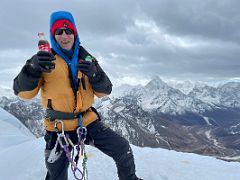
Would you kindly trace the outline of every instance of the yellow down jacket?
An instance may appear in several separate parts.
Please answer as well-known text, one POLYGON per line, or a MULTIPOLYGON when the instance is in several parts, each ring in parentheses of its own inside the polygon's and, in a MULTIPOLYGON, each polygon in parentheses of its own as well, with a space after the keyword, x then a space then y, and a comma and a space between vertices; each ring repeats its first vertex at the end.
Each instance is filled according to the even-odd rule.
MULTIPOLYGON (((85 127, 97 119, 97 114, 90 109, 94 101, 94 94, 98 97, 102 97, 108 94, 96 92, 93 89, 86 75, 83 76, 82 72, 78 71, 78 79, 85 78, 86 88, 87 89, 83 89, 82 83, 79 83, 79 86, 76 95, 74 95, 74 92, 71 86, 69 75, 68 65, 59 55, 55 55, 56 60, 55 61, 55 68, 49 73, 43 73, 41 78, 39 81, 38 85, 35 89, 28 91, 22 91, 17 94, 20 97, 24 99, 30 99, 37 95, 40 90, 41 92, 41 98, 42 106, 46 109, 48 106, 48 102, 51 101, 52 108, 57 111, 76 113, 79 112, 84 112, 83 117, 83 125, 85 127)), ((64 131, 72 131, 76 129, 78 125, 78 119, 72 119, 70 120, 64 120, 64 131)), ((49 131, 55 131, 54 122, 52 122, 48 119, 45 119, 44 122, 45 129, 49 131)), ((62 131, 61 125, 62 124, 58 123, 58 130, 62 131)))

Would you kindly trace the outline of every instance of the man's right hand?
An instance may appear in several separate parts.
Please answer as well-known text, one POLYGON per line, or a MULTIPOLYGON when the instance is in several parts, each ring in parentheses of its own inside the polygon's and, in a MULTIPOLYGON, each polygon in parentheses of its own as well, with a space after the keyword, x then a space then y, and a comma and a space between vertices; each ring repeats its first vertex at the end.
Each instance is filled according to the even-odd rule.
POLYGON ((30 64, 33 69, 38 72, 43 72, 50 73, 52 69, 56 68, 55 67, 55 65, 54 60, 56 59, 53 54, 46 51, 40 51, 30 59, 30 64))

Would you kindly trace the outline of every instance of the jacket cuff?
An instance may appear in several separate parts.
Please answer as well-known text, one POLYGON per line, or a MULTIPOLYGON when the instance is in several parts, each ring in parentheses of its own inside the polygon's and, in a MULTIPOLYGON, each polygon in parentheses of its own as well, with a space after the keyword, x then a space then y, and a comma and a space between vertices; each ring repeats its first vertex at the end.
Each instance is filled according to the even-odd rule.
POLYGON ((94 80, 90 80, 90 82, 94 91, 107 94, 110 94, 112 90, 112 84, 108 77, 107 76, 103 71, 100 76, 98 78, 94 80))
POLYGON ((30 65, 26 64, 22 69, 21 71, 14 80, 13 87, 14 92, 16 95, 20 92, 25 91, 30 91, 34 89, 38 86, 38 83, 41 77, 41 74, 37 72, 33 72, 35 71, 31 69, 30 65))

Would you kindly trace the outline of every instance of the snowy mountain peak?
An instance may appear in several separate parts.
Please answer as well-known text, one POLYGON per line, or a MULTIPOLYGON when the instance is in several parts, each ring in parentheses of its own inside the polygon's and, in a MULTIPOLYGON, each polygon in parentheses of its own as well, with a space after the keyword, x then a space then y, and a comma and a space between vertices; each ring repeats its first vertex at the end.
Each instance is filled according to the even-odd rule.
POLYGON ((178 89, 182 92, 187 95, 194 87, 195 85, 195 83, 189 80, 181 81, 182 82, 178 81, 171 80, 167 82, 170 86, 176 89, 178 89))
POLYGON ((1 96, 10 97, 14 95, 13 89, 9 87, 1 85, 0 86, 0 94, 1 96))
POLYGON ((163 81, 157 76, 153 78, 145 87, 147 89, 151 89, 149 90, 156 89, 160 89, 164 87, 166 87, 169 85, 163 81))
POLYGON ((194 87, 197 88, 201 88, 202 87, 209 86, 207 84, 203 82, 198 81, 196 82, 194 87))
POLYGON ((229 82, 225 84, 219 86, 220 89, 229 89, 229 87, 235 89, 240 89, 240 82, 229 82))

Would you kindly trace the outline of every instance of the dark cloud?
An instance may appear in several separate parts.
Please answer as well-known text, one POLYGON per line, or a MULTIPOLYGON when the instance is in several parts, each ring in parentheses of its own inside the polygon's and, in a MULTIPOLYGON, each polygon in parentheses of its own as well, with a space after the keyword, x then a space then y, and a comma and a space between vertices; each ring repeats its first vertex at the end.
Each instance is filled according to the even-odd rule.
POLYGON ((238 29, 239 29, 240 17, 239 10, 240 2, 236 0, 221 0, 223 1, 211 0, 200 1, 196 0, 182 0, 181 3, 176 0, 163 0, 159 1, 151 0, 146 3, 142 1, 141 7, 142 11, 150 17, 154 19, 158 26, 163 27, 167 32, 175 34, 181 36, 199 36, 203 38, 213 38, 226 40, 230 40, 234 41, 239 40, 240 36, 238 29))
MULTIPOLYGON (((99 1, 95 0, 51 1, 43 0, 38 2, 34 2, 29 0, 16 1, 1 0, 0 15, 1 24, 0 37, 2 41, 0 45, 0 52, 11 51, 11 49, 25 52, 26 48, 29 52, 21 55, 22 60, 30 55, 29 50, 33 53, 37 50, 36 46, 37 42, 37 31, 45 31, 48 37, 49 25, 49 17, 52 12, 58 10, 69 10, 74 15, 82 44, 95 56, 99 58, 102 65, 110 75, 111 77, 120 78, 127 76, 142 78, 158 75, 166 77, 204 80, 210 78, 223 79, 235 77, 239 77, 240 71, 240 61, 238 60, 240 56, 240 11, 239 13, 240 2, 236 0, 207 0, 203 1, 195 0, 182 0, 181 2, 177 0, 138 0, 134 1, 124 0, 118 1, 105 0, 99 1)), ((18 53, 14 53, 11 57, 11 62, 19 62, 18 53)), ((1 69, 7 66, 0 63, 1 69)), ((2 56, 0 56, 0 61, 2 61, 2 56)))

